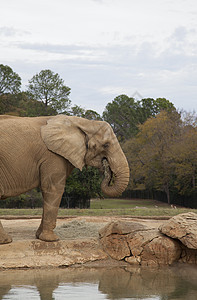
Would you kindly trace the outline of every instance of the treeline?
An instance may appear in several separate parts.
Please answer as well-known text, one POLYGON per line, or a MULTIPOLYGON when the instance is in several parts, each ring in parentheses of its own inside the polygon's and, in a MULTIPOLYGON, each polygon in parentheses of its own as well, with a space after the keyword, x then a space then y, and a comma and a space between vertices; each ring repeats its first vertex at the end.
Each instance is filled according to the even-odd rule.
POLYGON ((139 130, 135 137, 129 139, 124 143, 123 147, 131 167, 131 173, 130 190, 140 190, 147 189, 155 191, 163 191, 166 195, 165 199, 169 203, 183 204, 184 198, 184 206, 188 206, 193 207, 197 207, 197 128, 197 118, 195 114, 182 114, 175 111, 168 112, 162 110, 157 116, 148 118, 142 125, 139 125, 139 130), (191 200, 196 203, 191 204, 191 200), (177 203, 177 198, 180 201, 177 203))
MULTIPOLYGON (((21 78, 8 66, 0 65, 0 114, 10 114, 18 116, 29 116, 54 115, 61 113, 68 115, 73 115, 96 120, 105 120, 111 125, 117 137, 120 142, 127 157, 131 171, 130 183, 125 195, 131 195, 133 191, 143 191, 148 190, 152 196, 153 191, 164 193, 168 203, 174 203, 176 199, 183 197, 188 200, 189 206, 194 202, 196 198, 197 174, 197 118, 196 113, 178 112, 172 103, 168 100, 164 98, 149 98, 138 100, 126 95, 119 95, 112 101, 108 103, 102 115, 100 115, 95 111, 85 109, 77 105, 73 105, 69 97, 71 89, 65 85, 59 75, 49 70, 43 70, 30 79, 26 91, 21 91, 21 78)), ((65 207, 87 207, 88 200, 92 197, 103 197, 100 188, 100 184, 101 178, 98 170, 89 167, 86 171, 85 167, 82 172, 76 169, 68 179, 61 205, 65 207)), ((15 198, 15 202, 8 199, 7 204, 19 207, 25 206, 32 207, 41 205, 41 199, 39 190, 35 190, 32 193, 20 196, 15 198), (37 200, 34 200, 36 192, 38 195, 37 200)), ((187 201, 185 200, 183 205, 187 206, 187 201)))
POLYGON ((0 114, 7 114, 26 117, 30 117, 48 115, 55 115, 59 113, 84 117, 90 119, 102 119, 98 113, 92 110, 86 110, 77 105, 72 106, 69 97, 71 89, 67 86, 65 84, 62 78, 60 78, 59 74, 55 73, 50 70, 43 70, 39 73, 34 75, 29 81, 25 91, 21 90, 21 77, 13 71, 10 67, 0 64, 0 114))
POLYGON ((182 111, 178 112, 172 103, 164 98, 159 98, 155 100, 151 98, 145 99, 138 101, 125 95, 120 95, 107 105, 102 117, 110 123, 119 139, 121 143, 128 160, 130 168, 130 184, 123 196, 131 195, 134 190, 138 195, 142 195, 142 191, 149 191, 149 195, 157 196, 157 200, 165 201, 171 203, 192 207, 197 207, 197 116, 195 112, 189 113, 182 111))

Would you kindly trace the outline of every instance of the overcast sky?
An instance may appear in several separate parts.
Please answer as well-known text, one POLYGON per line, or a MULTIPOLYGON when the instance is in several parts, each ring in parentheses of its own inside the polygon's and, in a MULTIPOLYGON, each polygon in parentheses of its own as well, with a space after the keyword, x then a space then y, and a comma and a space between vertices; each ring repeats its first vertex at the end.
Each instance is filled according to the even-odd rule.
POLYGON ((22 79, 24 91, 29 80, 34 75, 45 69, 49 69, 59 74, 67 86, 71 88, 70 98, 73 104, 102 113, 107 103, 111 102, 115 97, 121 94, 133 96, 136 91, 144 98, 153 98, 164 97, 173 102, 176 108, 182 108, 188 111, 197 110, 197 0, 191 0, 71 0, 0 0, 0 63, 9 65, 22 79))

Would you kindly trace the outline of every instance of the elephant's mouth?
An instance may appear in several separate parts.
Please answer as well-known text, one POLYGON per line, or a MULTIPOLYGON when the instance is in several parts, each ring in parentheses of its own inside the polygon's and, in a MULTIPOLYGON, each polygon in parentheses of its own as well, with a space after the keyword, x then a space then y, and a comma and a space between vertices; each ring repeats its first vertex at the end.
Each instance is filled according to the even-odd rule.
POLYGON ((111 169, 108 161, 107 158, 103 158, 102 161, 102 168, 103 166, 102 170, 105 178, 105 182, 109 183, 108 184, 109 187, 112 183, 113 179, 113 173, 111 169))

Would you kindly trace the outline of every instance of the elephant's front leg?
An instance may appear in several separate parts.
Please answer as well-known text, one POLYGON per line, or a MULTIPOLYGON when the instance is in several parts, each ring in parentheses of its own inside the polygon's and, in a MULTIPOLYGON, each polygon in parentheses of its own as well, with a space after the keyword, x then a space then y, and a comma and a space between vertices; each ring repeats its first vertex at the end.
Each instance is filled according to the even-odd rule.
POLYGON ((44 204, 43 205, 43 209, 42 220, 40 225, 36 233, 36 237, 44 241, 55 241, 59 239, 57 235, 53 231, 56 226, 56 221, 59 207, 64 190, 65 186, 66 178, 70 173, 70 169, 68 168, 68 164, 66 164, 64 159, 56 156, 50 162, 46 162, 42 165, 40 170, 41 174, 41 186, 44 204))
POLYGON ((55 234, 53 230, 55 229, 56 225, 56 221, 59 207, 64 189, 63 190, 60 195, 59 192, 54 194, 53 193, 43 192, 43 197, 44 201, 42 218, 41 223, 36 233, 36 237, 44 241, 55 241, 59 240, 58 236, 55 234))

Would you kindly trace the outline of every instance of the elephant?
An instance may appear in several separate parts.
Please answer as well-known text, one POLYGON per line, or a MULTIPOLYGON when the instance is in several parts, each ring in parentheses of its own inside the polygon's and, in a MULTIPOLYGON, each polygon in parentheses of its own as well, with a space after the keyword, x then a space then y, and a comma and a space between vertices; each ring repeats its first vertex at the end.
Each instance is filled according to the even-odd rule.
MULTIPOLYGON (((66 182, 74 167, 82 170, 83 166, 92 166, 100 169, 104 174, 104 178, 101 184, 101 189, 106 196, 113 197, 120 195, 125 189, 129 180, 129 168, 127 160, 115 135, 110 125, 104 121, 89 120, 74 116, 68 116, 61 114, 55 116, 27 117, 18 117, 6 115, 0 115, 0 198, 4 199, 8 197, 19 195, 39 186, 43 197, 43 210, 41 222, 36 234, 36 238, 45 241, 57 241, 59 238, 54 232, 59 207, 66 182)), ((13 240, 4 230, 0 222, 0 244, 9 243, 13 240)))

